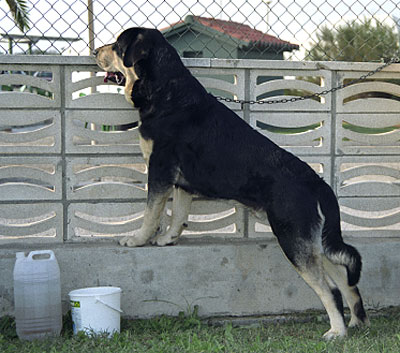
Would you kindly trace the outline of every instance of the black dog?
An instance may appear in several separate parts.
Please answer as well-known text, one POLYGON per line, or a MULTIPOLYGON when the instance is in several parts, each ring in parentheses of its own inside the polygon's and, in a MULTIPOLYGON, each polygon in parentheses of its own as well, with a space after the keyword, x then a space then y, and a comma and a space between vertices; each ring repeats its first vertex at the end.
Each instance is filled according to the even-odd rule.
POLYGON ((180 235, 186 222, 193 194, 199 194, 211 198, 234 200, 267 217, 283 251, 298 272, 319 296, 329 315, 331 327, 324 337, 328 339, 344 336, 346 332, 343 313, 342 292, 351 310, 350 326, 355 326, 368 321, 357 286, 361 270, 361 257, 355 248, 344 243, 341 235, 339 207, 333 191, 309 166, 256 131, 233 112, 209 94, 183 64, 174 48, 167 42, 159 31, 152 29, 132 28, 123 32, 115 43, 101 47, 95 53, 98 65, 108 73, 105 78, 125 85, 125 97, 139 109, 140 117, 139 129, 141 137, 140 144, 149 169, 148 178, 148 199, 142 226, 135 235, 121 240, 121 245, 134 246, 144 245, 156 232, 169 195, 174 189, 171 224, 167 232, 156 237, 154 242, 161 246, 175 242, 180 235))

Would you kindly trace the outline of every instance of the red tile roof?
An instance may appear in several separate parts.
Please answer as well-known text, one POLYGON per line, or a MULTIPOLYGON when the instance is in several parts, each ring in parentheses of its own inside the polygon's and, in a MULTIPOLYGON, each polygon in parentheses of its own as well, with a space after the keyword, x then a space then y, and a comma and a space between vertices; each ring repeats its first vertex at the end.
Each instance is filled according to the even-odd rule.
POLYGON ((274 44, 279 46, 284 45, 297 46, 286 41, 280 40, 280 39, 252 28, 248 25, 235 22, 222 20, 213 18, 208 18, 193 16, 193 19, 203 25, 211 28, 235 38, 247 42, 252 43, 256 42, 266 44, 274 44))
POLYGON ((188 15, 185 20, 174 24, 164 30, 168 30, 178 25, 185 23, 196 22, 202 25, 239 40, 248 44, 266 46, 271 46, 277 48, 288 50, 292 50, 299 49, 299 46, 262 32, 247 25, 231 21, 188 15))

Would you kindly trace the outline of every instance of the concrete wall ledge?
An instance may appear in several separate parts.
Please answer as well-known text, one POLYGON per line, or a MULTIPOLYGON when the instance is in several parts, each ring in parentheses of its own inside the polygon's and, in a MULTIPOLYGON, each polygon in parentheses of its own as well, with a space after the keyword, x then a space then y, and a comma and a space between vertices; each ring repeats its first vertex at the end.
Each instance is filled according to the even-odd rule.
MULTIPOLYGON (((123 248, 114 243, 39 244, 32 246, 16 244, 3 245, 0 251, 0 316, 13 314, 13 271, 16 251, 29 251, 37 249, 54 249, 61 271, 62 295, 65 312, 69 308, 68 293, 74 289, 93 286, 117 286, 123 289, 121 306, 125 316, 137 318, 147 318, 162 314, 176 315, 181 311, 191 311, 194 305, 198 305, 200 317, 265 315, 289 313, 322 308, 318 298, 296 273, 286 260, 275 240, 247 240, 233 241, 222 240, 196 241, 184 239, 177 245, 162 248, 151 246, 136 248, 123 248)), ((366 306, 374 309, 400 305, 400 239, 353 239, 348 242, 356 246, 363 256, 364 264, 360 287, 366 306)))

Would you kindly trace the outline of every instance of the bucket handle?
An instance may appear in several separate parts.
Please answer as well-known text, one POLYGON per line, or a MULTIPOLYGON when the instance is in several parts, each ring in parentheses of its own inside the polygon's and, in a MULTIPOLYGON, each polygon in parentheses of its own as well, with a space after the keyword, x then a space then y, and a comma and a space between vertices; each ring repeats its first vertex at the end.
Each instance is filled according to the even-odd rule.
POLYGON ((112 306, 107 303, 106 303, 99 298, 100 297, 95 297, 96 302, 99 302, 113 310, 114 310, 120 313, 124 313, 123 312, 121 309, 117 308, 116 308, 112 306))

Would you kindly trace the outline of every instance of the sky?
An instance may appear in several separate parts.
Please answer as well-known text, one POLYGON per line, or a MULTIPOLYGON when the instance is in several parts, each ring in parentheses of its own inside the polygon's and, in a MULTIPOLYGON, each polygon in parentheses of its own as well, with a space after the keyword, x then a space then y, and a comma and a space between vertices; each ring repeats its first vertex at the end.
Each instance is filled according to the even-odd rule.
MULTIPOLYGON (((400 2, 396 0, 275 0, 269 1, 263 0, 119 0, 93 0, 95 18, 94 25, 96 35, 95 46, 99 46, 110 42, 124 29, 134 26, 155 27, 161 29, 184 18, 188 14, 206 17, 211 17, 245 23, 252 27, 285 40, 307 47, 315 37, 316 31, 320 25, 337 26, 346 21, 350 21, 357 18, 373 17, 392 26, 396 25, 392 17, 400 18, 400 2)), ((61 42, 56 44, 57 50, 63 50, 65 55, 88 55, 87 0, 31 0, 27 2, 30 9, 30 19, 33 24, 27 34, 38 35, 73 37, 78 37, 84 39, 70 46, 61 42)), ((6 1, 0 0, 0 34, 5 33, 21 34, 11 20, 6 1)), ((0 43, 0 51, 5 52, 8 48, 8 43, 0 43)), ((47 49, 50 44, 44 41, 39 45, 43 49, 47 49)))

